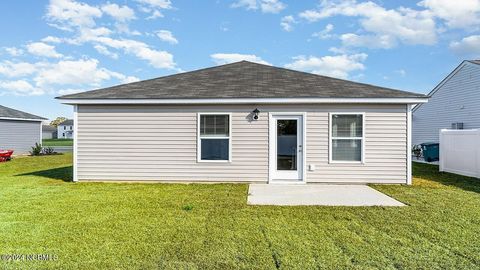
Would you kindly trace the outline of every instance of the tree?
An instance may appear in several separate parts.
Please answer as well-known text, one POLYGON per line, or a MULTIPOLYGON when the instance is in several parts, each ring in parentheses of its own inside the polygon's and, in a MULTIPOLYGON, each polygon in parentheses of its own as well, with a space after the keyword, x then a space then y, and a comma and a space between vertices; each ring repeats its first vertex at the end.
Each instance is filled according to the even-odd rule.
POLYGON ((61 123, 67 120, 67 118, 63 117, 57 117, 56 119, 50 122, 50 125, 56 127, 61 123))

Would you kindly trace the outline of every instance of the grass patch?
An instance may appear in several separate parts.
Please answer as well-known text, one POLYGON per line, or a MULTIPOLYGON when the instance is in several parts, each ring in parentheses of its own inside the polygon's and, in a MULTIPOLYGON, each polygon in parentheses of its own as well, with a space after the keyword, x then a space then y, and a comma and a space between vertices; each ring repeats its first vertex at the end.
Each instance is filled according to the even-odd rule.
POLYGON ((193 210, 193 205, 187 204, 189 205, 185 205, 181 208, 186 211, 190 211, 193 210))
POLYGON ((46 147, 47 146, 73 146, 73 139, 43 139, 42 142, 42 146, 46 147))
POLYGON ((124 269, 395 269, 478 269, 480 265, 480 246, 476 239, 480 239, 480 180, 446 173, 437 173, 437 166, 414 163, 414 186, 374 185, 375 188, 409 205, 409 207, 283 207, 246 205, 247 185, 229 184, 155 184, 71 183, 71 154, 54 156, 20 157, 10 162, 0 163, 0 254, 53 254, 59 257, 57 261, 0 261, 1 268, 124 269))

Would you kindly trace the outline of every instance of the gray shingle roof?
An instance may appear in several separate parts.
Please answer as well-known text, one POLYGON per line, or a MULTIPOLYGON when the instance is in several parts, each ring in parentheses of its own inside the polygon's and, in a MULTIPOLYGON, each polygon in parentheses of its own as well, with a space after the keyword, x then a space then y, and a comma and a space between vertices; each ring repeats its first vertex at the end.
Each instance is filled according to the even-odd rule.
POLYGON ((469 62, 480 65, 480 60, 468 60, 469 62))
POLYGON ((425 95, 339 79, 302 72, 249 62, 242 61, 234 63, 147 80, 90 91, 58 97, 60 99, 203 99, 226 98, 407 98, 426 97, 425 95))
POLYGON ((64 121, 59 124, 60 125, 69 126, 73 126, 73 120, 69 119, 68 119, 64 121))
POLYGON ((42 125, 42 130, 43 132, 50 131, 48 132, 53 132, 57 131, 57 128, 53 126, 49 125, 42 125))
POLYGON ((21 111, 10 108, 0 105, 0 118, 9 118, 26 119, 45 120, 47 119, 36 115, 35 115, 21 111))

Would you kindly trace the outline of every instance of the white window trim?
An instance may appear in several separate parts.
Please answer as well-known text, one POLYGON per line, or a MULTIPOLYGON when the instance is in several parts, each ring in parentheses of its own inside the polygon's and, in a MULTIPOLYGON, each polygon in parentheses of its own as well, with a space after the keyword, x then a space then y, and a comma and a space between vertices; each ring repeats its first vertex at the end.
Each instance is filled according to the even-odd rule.
POLYGON ((197 113, 197 162, 200 163, 206 162, 209 163, 228 163, 232 162, 232 113, 224 112, 201 112, 197 113), (201 157, 201 139, 200 135, 201 119, 201 115, 228 115, 229 117, 229 136, 227 137, 211 137, 211 139, 229 139, 229 151, 228 160, 202 160, 201 157))
POLYGON ((365 112, 330 112, 329 115, 329 144, 328 148, 329 152, 329 164, 365 164, 365 112), (333 122, 332 119, 333 115, 362 115, 362 137, 335 137, 335 139, 361 139, 361 160, 359 161, 349 161, 333 160, 332 157, 332 149, 333 143, 332 126, 333 122))

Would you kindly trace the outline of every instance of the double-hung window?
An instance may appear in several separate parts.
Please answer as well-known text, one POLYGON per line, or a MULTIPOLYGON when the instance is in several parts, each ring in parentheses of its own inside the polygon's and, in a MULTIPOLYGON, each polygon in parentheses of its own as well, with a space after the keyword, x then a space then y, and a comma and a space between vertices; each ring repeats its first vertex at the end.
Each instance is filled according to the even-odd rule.
POLYGON ((363 162, 364 140, 364 113, 330 113, 330 161, 334 163, 337 162, 356 162, 360 163, 363 162))
POLYGON ((230 114, 224 113, 218 113, 212 114, 208 113, 199 113, 198 134, 198 161, 230 161, 230 155, 231 157, 230 148, 231 141, 230 132, 230 114))

